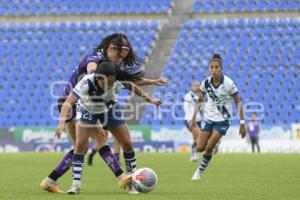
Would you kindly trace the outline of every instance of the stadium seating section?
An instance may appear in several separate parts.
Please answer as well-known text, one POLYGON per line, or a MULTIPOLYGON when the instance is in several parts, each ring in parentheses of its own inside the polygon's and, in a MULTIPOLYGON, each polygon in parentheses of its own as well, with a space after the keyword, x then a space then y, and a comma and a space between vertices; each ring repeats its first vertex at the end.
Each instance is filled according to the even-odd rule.
MULTIPOLYGON (((54 115, 57 116, 56 107, 57 98, 62 92, 62 88, 65 83, 53 85, 54 81, 67 81, 72 71, 80 61, 82 57, 96 46, 105 35, 115 32, 122 32, 126 33, 141 58, 146 58, 153 46, 154 40, 158 33, 159 22, 130 22, 108 23, 104 22, 96 24, 83 23, 77 24, 74 23, 68 24, 63 23, 46 25, 38 24, 0 26, 0 67, 0 97, 2 102, 0 106, 0 127, 7 127, 15 125, 23 126, 46 125, 54 125, 57 123, 49 116, 49 110, 54 111, 54 115), (52 91, 53 95, 49 92, 52 91)), ((125 90, 122 94, 126 95, 125 90)))
POLYGON ((159 120, 153 120, 153 116, 156 115, 156 108, 148 106, 143 118, 140 121, 141 124, 153 124, 174 125, 178 123, 171 113, 182 119, 184 114, 181 105, 172 110, 173 105, 180 105, 182 101, 184 93, 188 91, 192 81, 200 81, 209 75, 208 66, 208 61, 214 52, 218 52, 223 56, 224 73, 231 77, 236 83, 239 89, 239 93, 242 98, 244 104, 253 109, 258 108, 261 103, 264 107, 265 115, 262 121, 265 124, 286 124, 300 121, 299 111, 297 107, 300 101, 299 97, 300 89, 300 41, 300 22, 296 20, 281 19, 277 20, 254 19, 246 20, 235 20, 210 22, 192 21, 188 21, 183 24, 180 34, 172 54, 162 76, 168 77, 170 81, 168 87, 157 87, 154 94, 160 94, 165 102, 171 102, 166 104, 160 109, 162 113, 159 120), (178 91, 182 93, 179 96, 178 91))
MULTIPOLYGON (((190 20, 184 22, 172 53, 162 75, 170 80, 166 87, 157 87, 153 94, 164 99, 164 105, 159 109, 149 105, 140 121, 141 124, 162 125, 175 125, 182 121, 183 117, 182 101, 184 95, 189 89, 192 81, 200 81, 209 75, 208 68, 208 61, 214 52, 220 53, 224 61, 224 73, 230 76, 237 84, 242 101, 250 108, 258 108, 262 105, 265 112, 262 122, 267 125, 282 124, 287 124, 300 121, 299 109, 300 79, 300 21, 295 19, 283 18, 279 19, 240 19, 236 20, 204 21, 190 20), (157 110, 161 113, 155 121, 157 110)), ((61 94, 64 83, 59 81, 66 81, 83 56, 99 43, 102 37, 113 32, 124 32, 128 35, 140 57, 145 58, 151 53, 160 26, 158 22, 147 21, 142 22, 104 22, 94 23, 84 22, 78 23, 20 24, 0 25, 0 97, 2 101, 0 108, 0 127, 47 125, 53 126, 57 123, 49 114, 49 110, 57 117, 56 105, 57 97, 61 94)), ((152 14, 169 13, 173 5, 173 0, 0 0, 0 16, 60 15, 119 14, 152 14)), ((300 11, 300 0, 196 0, 191 11, 195 13, 207 13, 267 11, 300 11)), ((127 96, 128 91, 122 91, 121 97, 127 96)))
POLYGON ((169 13, 171 10, 173 0, 106 0, 34 0, 30 1, 22 0, 2 0, 0 3, 0 15, 44 15, 75 14, 136 14, 141 13, 145 14, 154 13, 169 13))
POLYGON ((195 2, 192 9, 193 12, 208 13, 212 12, 216 13, 217 12, 236 12, 269 11, 299 11, 300 9, 300 1, 298 0, 195 0, 195 2))

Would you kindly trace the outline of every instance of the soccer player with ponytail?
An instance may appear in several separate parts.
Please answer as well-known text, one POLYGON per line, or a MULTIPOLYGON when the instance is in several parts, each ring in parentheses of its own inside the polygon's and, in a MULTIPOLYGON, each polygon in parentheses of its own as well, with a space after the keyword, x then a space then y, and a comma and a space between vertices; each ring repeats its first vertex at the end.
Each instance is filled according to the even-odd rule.
POLYGON ((244 115, 239 95, 238 94, 238 90, 234 82, 227 76, 222 73, 223 66, 222 63, 222 57, 218 54, 214 54, 210 61, 209 66, 209 70, 211 75, 202 82, 200 87, 201 93, 199 96, 197 105, 196 105, 193 117, 191 121, 191 126, 194 127, 196 126, 196 116, 204 100, 205 95, 207 97, 207 101, 204 107, 204 118, 201 122, 201 132, 197 144, 197 150, 200 152, 204 152, 203 157, 192 178, 192 180, 197 180, 201 179, 202 174, 208 165, 212 157, 212 153, 214 148, 218 143, 223 136, 225 136, 228 129, 230 125, 232 117, 232 107, 231 102, 233 98, 236 105, 238 111, 240 122, 240 126, 239 133, 243 139, 246 134, 244 115))

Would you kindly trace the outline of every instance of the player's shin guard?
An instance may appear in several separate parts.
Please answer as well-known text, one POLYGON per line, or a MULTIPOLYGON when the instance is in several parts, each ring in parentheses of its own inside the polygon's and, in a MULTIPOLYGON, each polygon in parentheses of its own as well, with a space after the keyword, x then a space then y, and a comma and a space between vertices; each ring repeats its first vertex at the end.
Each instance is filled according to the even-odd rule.
POLYGON ((74 152, 72 163, 73 163, 73 185, 75 185, 80 186, 81 184, 81 178, 83 169, 84 159, 84 155, 79 154, 75 154, 74 152))
POLYGON ((202 175, 203 170, 204 171, 212 157, 212 155, 206 154, 204 154, 199 166, 199 170, 202 175))
POLYGON ((123 152, 123 154, 125 162, 127 172, 135 172, 136 170, 136 161, 135 152, 133 151, 129 153, 125 152, 123 152))
POLYGON ((49 175, 48 177, 54 181, 57 181, 58 178, 62 176, 69 170, 72 165, 72 160, 74 149, 73 149, 69 151, 60 162, 56 167, 49 175))
POLYGON ((104 145, 106 146, 101 147, 98 151, 100 155, 105 162, 110 168, 112 172, 113 172, 116 177, 120 176, 123 172, 123 171, 120 166, 118 161, 115 157, 110 148, 108 145, 104 145))

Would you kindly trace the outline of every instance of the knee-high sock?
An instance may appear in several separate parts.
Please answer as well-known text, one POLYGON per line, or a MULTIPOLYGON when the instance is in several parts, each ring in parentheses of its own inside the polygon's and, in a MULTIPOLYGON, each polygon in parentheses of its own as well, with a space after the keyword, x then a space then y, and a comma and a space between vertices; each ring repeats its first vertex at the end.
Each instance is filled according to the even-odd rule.
POLYGON ((133 151, 129 153, 125 152, 123 152, 123 154, 125 162, 127 172, 135 172, 136 170, 136 161, 135 152, 133 151))
POLYGON ((204 171, 212 157, 212 155, 204 154, 199 166, 200 173, 202 173, 204 171))
POLYGON ((120 176, 123 172, 123 171, 120 166, 118 161, 112 152, 109 146, 107 145, 104 146, 98 150, 99 153, 102 158, 109 167, 116 177, 120 176))
POLYGON ((83 169, 84 159, 84 155, 80 154, 76 154, 74 153, 72 162, 73 164, 73 184, 81 185, 81 178, 83 169))
POLYGON ((195 143, 193 143, 191 147, 191 157, 193 157, 197 152, 197 148, 196 150, 197 144, 195 143))
POLYGON ((72 149, 66 154, 56 167, 49 175, 48 177, 55 181, 57 181, 58 178, 62 176, 69 170, 72 165, 72 160, 74 149, 72 149))

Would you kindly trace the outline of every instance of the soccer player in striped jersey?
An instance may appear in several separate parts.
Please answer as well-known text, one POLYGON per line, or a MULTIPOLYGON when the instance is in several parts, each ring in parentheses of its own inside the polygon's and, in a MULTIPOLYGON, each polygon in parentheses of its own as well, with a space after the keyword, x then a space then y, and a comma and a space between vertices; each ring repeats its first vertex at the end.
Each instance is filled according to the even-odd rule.
MULTIPOLYGON (((72 90, 85 74, 91 73, 95 71, 97 64, 107 60, 119 64, 117 68, 117 80, 127 81, 131 81, 139 85, 148 85, 152 84, 159 85, 163 85, 167 82, 162 78, 154 80, 148 79, 143 79, 143 61, 137 57, 126 35, 119 33, 114 33, 103 38, 100 44, 89 54, 85 56, 80 64, 72 73, 69 82, 64 89, 63 96, 59 99, 58 108, 60 112, 61 106, 64 102, 72 90)), ((123 120, 119 120, 119 123, 112 123, 106 127, 119 142, 123 150, 123 154, 127 171, 132 173, 135 169, 136 163, 135 155, 130 136, 127 124, 123 120)), ((49 192, 61 192, 56 181, 67 172, 72 165, 72 160, 74 149, 71 149, 64 157, 55 168, 41 183, 41 188, 49 192)), ((66 122, 66 128, 72 139, 75 145, 76 140, 75 133, 76 133, 75 124, 76 106, 73 106, 69 116, 66 122)), ((111 114, 108 119, 108 121, 116 121, 115 114, 111 114)), ((123 116, 122 111, 117 112, 117 117, 123 116)), ((92 138, 96 134, 91 134, 92 138)), ((96 142, 95 140, 96 145, 101 146, 96 142)), ((116 107, 120 107, 117 103, 116 107)))
POLYGON ((193 115, 196 103, 198 102, 198 98, 200 90, 200 83, 198 82, 193 82, 191 86, 191 90, 186 93, 184 97, 183 107, 185 115, 185 120, 184 122, 187 128, 191 133, 193 137, 193 142, 191 148, 191 156, 190 160, 192 161, 196 161, 198 160, 197 149, 197 141, 200 134, 200 128, 199 130, 201 118, 200 113, 199 111, 197 114, 195 120, 198 125, 192 128, 190 125, 193 115))
POLYGON ((198 140, 197 147, 199 152, 204 152, 203 157, 193 176, 192 175, 192 180, 197 180, 201 179, 202 174, 212 157, 212 153, 213 149, 217 144, 223 136, 225 136, 230 124, 232 117, 232 107, 231 102, 233 98, 236 105, 239 116, 240 122, 240 126, 239 133, 243 139, 246 134, 244 115, 239 95, 238 94, 238 90, 234 82, 227 76, 222 74, 222 70, 223 68, 221 56, 218 54, 214 54, 209 64, 209 68, 211 75, 202 82, 200 87, 201 93, 199 97, 198 104, 196 105, 191 124, 192 127, 196 126, 196 116, 199 111, 205 96, 207 97, 207 101, 204 107, 204 118, 201 122, 201 133, 198 140))
POLYGON ((75 148, 72 160, 73 166, 73 183, 71 187, 67 192, 69 194, 79 194, 81 186, 81 177, 83 168, 84 156, 88 147, 88 139, 91 133, 96 132, 97 141, 100 145, 99 152, 103 159, 113 172, 118 179, 120 187, 130 186, 131 182, 131 175, 125 175, 107 143, 107 139, 102 127, 115 123, 119 124, 122 118, 113 121, 108 121, 109 115, 118 108, 114 106, 118 100, 118 95, 123 86, 124 85, 136 94, 144 98, 148 102, 157 105, 161 104, 161 100, 152 98, 131 82, 122 83, 116 80, 117 73, 114 64, 110 62, 102 62, 98 64, 95 73, 85 76, 76 86, 66 100, 62 107, 60 119, 56 131, 56 135, 59 139, 63 130, 65 125, 65 120, 72 106, 78 102, 77 106, 76 123, 76 139, 75 148))

